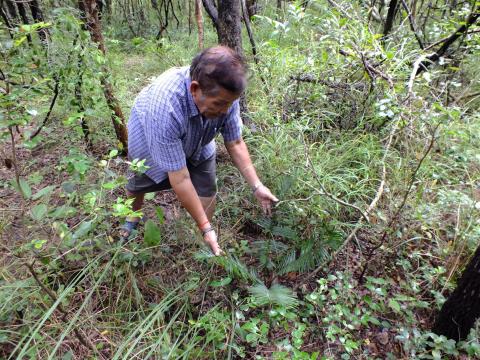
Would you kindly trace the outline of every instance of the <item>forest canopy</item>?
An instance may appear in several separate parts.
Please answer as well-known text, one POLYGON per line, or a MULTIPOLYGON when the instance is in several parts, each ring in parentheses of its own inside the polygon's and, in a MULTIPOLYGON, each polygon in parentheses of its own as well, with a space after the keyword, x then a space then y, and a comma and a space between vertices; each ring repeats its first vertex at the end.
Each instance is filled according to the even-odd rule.
POLYGON ((480 1, 470 0, 276 0, 0 0, 0 358, 11 359, 460 359, 480 358, 480 245, 480 1), (247 59, 249 84, 236 102, 243 123, 242 137, 250 153, 252 165, 238 166, 229 143, 216 136, 216 207, 208 228, 202 228, 174 183, 173 190, 146 193, 144 207, 138 210, 126 188, 133 173, 141 177, 150 170, 148 159, 129 157, 129 126, 134 120, 135 99, 168 69, 190 66, 197 53, 221 43, 247 59), (216 257, 203 240, 214 234, 223 253, 216 257), (278 198, 267 211, 258 196, 268 190, 278 198), (132 218, 141 219, 124 238, 120 230, 132 218), (261 182, 248 183, 251 176, 254 167, 261 182))

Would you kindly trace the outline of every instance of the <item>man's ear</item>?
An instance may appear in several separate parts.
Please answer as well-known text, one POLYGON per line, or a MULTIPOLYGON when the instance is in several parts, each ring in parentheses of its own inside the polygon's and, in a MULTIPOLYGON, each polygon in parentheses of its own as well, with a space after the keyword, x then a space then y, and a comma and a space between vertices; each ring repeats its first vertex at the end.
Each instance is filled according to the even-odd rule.
POLYGON ((196 81, 192 81, 190 85, 190 90, 191 94, 195 96, 195 95, 199 94, 199 91, 201 91, 199 83, 196 81))

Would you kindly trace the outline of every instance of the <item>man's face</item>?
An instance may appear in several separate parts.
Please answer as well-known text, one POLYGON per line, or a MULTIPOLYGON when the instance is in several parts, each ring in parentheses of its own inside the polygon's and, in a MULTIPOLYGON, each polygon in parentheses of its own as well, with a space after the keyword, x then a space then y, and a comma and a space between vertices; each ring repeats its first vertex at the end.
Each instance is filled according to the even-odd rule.
POLYGON ((201 114, 206 118, 213 119, 226 114, 234 101, 240 97, 240 94, 236 94, 228 91, 223 88, 219 87, 216 91, 211 94, 207 94, 203 93, 197 81, 192 81, 190 88, 194 101, 201 114))

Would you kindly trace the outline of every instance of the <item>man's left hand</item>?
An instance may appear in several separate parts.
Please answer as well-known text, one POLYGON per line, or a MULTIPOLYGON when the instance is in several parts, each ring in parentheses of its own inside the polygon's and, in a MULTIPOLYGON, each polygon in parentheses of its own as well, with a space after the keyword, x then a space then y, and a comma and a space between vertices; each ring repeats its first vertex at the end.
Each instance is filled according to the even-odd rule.
POLYGON ((254 194, 256 198, 260 204, 264 213, 265 214, 269 216, 271 215, 271 211, 272 205, 273 202, 277 202, 279 201, 277 197, 275 197, 267 187, 263 185, 261 185, 255 190, 254 194))

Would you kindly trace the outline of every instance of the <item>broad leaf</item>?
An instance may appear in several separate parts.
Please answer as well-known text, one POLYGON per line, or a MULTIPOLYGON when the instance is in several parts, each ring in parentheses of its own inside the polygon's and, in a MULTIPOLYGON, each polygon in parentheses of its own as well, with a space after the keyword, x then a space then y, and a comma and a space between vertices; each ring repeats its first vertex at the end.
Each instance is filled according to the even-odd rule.
POLYGON ((146 222, 145 226, 144 239, 144 243, 148 246, 158 246, 161 240, 161 233, 159 227, 150 219, 146 222))
POLYGON ((227 285, 231 283, 232 279, 231 277, 226 277, 219 280, 211 281, 209 285, 215 287, 221 287, 227 285))
POLYGON ((43 219, 47 213, 48 207, 47 209, 47 205, 43 204, 41 204, 34 206, 31 210, 31 215, 34 220, 39 221, 43 219))
POLYGON ((87 235, 93 227, 93 221, 85 221, 80 225, 73 235, 73 239, 75 239, 75 240, 83 237, 87 235))
POLYGON ((38 191, 35 195, 33 195, 32 199, 35 200, 36 200, 42 197, 51 193, 55 188, 55 186, 51 185, 49 186, 47 186, 38 191))

